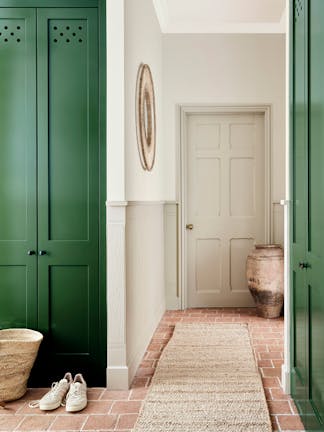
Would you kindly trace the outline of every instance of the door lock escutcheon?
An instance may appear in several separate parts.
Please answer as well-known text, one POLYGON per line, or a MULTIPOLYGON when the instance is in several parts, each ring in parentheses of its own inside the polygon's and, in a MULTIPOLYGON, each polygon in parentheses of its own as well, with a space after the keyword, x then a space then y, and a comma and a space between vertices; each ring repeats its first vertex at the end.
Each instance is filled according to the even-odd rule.
POLYGON ((299 262, 299 268, 302 269, 306 269, 310 267, 309 263, 305 262, 299 262))
POLYGON ((186 224, 186 229, 189 230, 193 230, 194 227, 193 224, 186 224))

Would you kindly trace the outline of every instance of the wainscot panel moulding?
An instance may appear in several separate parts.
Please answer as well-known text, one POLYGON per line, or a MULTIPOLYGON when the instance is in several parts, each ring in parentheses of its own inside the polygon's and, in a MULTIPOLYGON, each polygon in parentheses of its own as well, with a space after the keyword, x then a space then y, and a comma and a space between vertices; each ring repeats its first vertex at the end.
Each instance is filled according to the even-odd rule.
POLYGON ((165 201, 128 201, 127 207, 131 206, 161 206, 165 205, 165 201))
POLYGON ((106 207, 125 207, 129 204, 128 203, 127 201, 106 201, 106 207))
POLYGON ((137 141, 140 160, 144 170, 151 171, 153 167, 155 159, 156 137, 156 126, 155 103, 154 86, 150 67, 146 64, 140 64, 137 75, 136 94, 136 121, 137 141))

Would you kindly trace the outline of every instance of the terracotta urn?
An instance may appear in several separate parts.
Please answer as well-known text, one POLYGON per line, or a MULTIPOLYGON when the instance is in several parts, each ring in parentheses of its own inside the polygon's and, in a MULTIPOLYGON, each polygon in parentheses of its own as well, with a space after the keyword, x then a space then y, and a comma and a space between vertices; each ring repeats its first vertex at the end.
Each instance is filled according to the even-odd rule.
POLYGON ((253 251, 247 257, 246 273, 247 277, 248 287, 255 301, 258 315, 265 318, 275 318, 279 317, 283 306, 284 298, 284 285, 283 281, 284 265, 284 256, 282 247, 280 245, 271 244, 267 245, 256 245, 253 251))

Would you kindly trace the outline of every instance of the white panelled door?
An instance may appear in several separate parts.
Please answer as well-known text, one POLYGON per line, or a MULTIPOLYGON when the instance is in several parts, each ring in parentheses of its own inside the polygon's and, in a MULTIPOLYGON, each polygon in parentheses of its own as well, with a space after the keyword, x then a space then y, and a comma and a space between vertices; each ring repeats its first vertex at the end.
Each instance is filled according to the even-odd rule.
POLYGON ((187 116, 186 129, 187 155, 185 200, 186 204, 187 284, 187 307, 245 307, 254 305, 246 283, 245 272, 246 257, 256 243, 264 243, 266 239, 266 193, 264 114, 260 113, 214 114, 191 114, 187 116))

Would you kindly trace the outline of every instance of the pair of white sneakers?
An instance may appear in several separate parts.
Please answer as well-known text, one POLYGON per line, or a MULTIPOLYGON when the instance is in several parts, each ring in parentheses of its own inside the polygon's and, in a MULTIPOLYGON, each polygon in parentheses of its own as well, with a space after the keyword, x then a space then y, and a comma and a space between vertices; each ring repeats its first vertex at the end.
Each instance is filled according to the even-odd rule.
POLYGON ((42 410, 47 411, 56 409, 61 406, 65 406, 67 412, 76 412, 84 409, 87 405, 87 386, 82 374, 78 373, 73 380, 71 373, 67 372, 61 380, 52 384, 51 390, 47 393, 38 401, 31 402, 29 406, 33 408, 38 407, 42 410))

